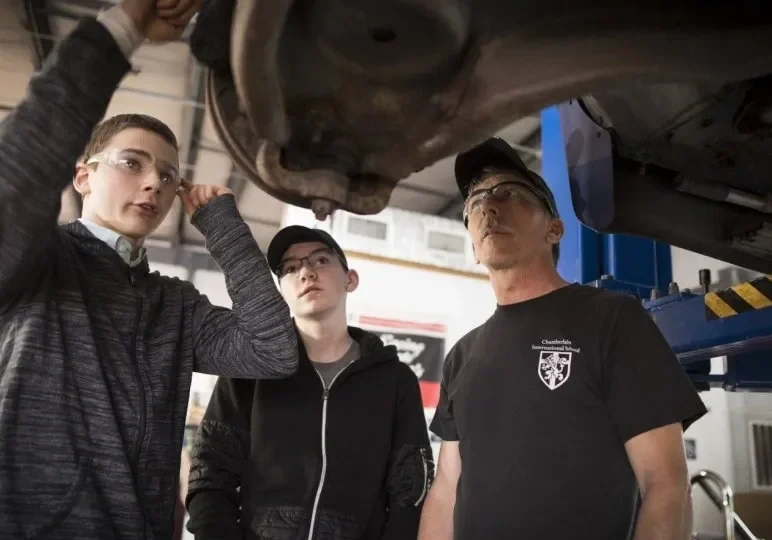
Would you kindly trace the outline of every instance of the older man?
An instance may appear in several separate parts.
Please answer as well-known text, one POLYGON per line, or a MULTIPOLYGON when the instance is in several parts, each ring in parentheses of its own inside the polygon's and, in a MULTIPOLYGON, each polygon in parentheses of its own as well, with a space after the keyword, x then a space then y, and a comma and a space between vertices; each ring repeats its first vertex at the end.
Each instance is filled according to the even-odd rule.
POLYGON ((478 261, 488 269, 498 306, 489 320, 463 337, 449 353, 444 368, 440 402, 430 429, 442 439, 436 479, 425 502, 419 534, 419 540, 511 540, 541 538, 584 538, 596 540, 686 539, 690 532, 689 489, 681 432, 707 411, 665 340, 641 305, 631 297, 564 281, 555 269, 563 230, 552 194, 543 179, 525 166, 513 149, 500 139, 491 139, 456 158, 456 181, 465 200, 464 215, 478 261))

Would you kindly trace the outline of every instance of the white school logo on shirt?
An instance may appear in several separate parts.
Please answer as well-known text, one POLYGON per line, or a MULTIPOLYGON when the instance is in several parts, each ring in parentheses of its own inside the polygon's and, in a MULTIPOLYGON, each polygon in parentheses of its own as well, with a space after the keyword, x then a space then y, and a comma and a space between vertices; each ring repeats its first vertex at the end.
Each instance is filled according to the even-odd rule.
POLYGON ((542 339, 540 345, 532 345, 532 350, 539 350, 539 357, 537 369, 538 376, 542 383, 551 390, 555 390, 567 382, 571 373, 571 365, 573 353, 580 353, 581 349, 574 346, 571 340, 565 339, 542 339))
POLYGON ((569 379, 571 370, 571 362, 572 352, 564 352, 540 351, 539 356, 538 374, 541 381, 551 390, 555 390, 563 384, 569 379))

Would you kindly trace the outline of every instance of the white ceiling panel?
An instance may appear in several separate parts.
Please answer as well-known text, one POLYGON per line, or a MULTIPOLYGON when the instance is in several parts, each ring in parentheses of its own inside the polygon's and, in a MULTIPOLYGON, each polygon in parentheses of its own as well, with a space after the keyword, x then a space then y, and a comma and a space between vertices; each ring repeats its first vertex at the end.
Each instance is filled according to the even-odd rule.
POLYGON ((10 43, 3 40, 0 43, 0 105, 11 107, 15 105, 24 97, 29 80, 34 72, 30 50, 26 44, 16 42, 10 43))
POLYGON ((245 218, 257 221, 280 223, 284 203, 267 194, 252 183, 248 183, 245 188, 239 201, 239 208, 241 213, 245 218))
POLYGON ((249 227, 259 246, 264 253, 266 252, 269 245, 278 230, 278 227, 257 222, 248 222, 249 227))
POLYGON ((497 134, 500 137, 511 144, 522 144, 534 131, 539 129, 540 125, 540 117, 536 116, 527 116, 515 122, 497 134))
POLYGON ((211 115, 207 110, 205 114, 201 132, 201 139, 205 144, 215 146, 219 148, 224 148, 220 141, 213 124, 211 115))
MULTIPOLYGON (((125 77, 114 97, 107 112, 107 116, 123 113, 139 113, 151 115, 165 122, 179 136, 183 127, 184 108, 187 106, 182 102, 187 90, 187 75, 184 70, 176 69, 166 74, 161 71, 140 69, 139 74, 130 74, 125 77)), ((187 67, 187 59, 183 58, 178 62, 187 67)))
POLYGON ((398 185, 393 192, 389 202, 389 206, 417 212, 429 213, 444 206, 449 200, 447 196, 441 195, 428 194, 423 192, 407 189, 398 185))
POLYGON ((31 50, 28 46, 29 40, 29 35, 22 24, 21 19, 23 15, 22 4, 18 1, 11 1, 7 0, 0 3, 0 58, 4 58, 3 51, 8 45, 17 45, 21 47, 27 47, 26 51, 23 56, 31 58, 31 50))
POLYGON ((133 66, 147 72, 169 76, 185 76, 189 68, 189 64, 190 52, 187 43, 173 42, 162 44, 152 44, 148 43, 141 46, 139 50, 132 56, 131 62, 133 66))
POLYGON ((158 99, 152 97, 134 93, 118 91, 115 95, 107 110, 106 118, 119 114, 133 113, 150 115, 166 123, 175 134, 179 134, 183 123, 183 110, 181 106, 175 106, 166 100, 158 99))
POLYGON ((445 158, 426 168, 413 174, 404 181, 409 183, 445 193, 449 197, 455 195, 457 191, 453 180, 454 176, 453 169, 453 158, 445 158))
POLYGON ((203 149, 199 149, 196 163, 194 164, 193 175, 194 182, 198 184, 208 184, 225 186, 232 169, 232 163, 226 154, 221 152, 203 149))

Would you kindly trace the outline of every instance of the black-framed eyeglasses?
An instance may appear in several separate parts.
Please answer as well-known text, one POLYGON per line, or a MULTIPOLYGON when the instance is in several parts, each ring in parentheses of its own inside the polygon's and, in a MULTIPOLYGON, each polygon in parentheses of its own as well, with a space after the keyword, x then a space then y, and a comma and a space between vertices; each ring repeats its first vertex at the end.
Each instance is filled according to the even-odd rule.
POLYGON ((550 207, 545 198, 530 186, 522 182, 513 180, 505 180, 489 188, 483 188, 472 191, 464 202, 463 213, 463 219, 465 224, 467 224, 470 216, 480 210, 482 202, 489 196, 499 202, 523 200, 529 201, 529 196, 535 196, 549 210, 550 207))
POLYGON ((288 258, 282 261, 278 266, 277 271, 280 278, 299 273, 303 266, 306 265, 313 270, 325 267, 334 263, 339 257, 329 249, 324 248, 314 251, 305 257, 293 258, 288 258))

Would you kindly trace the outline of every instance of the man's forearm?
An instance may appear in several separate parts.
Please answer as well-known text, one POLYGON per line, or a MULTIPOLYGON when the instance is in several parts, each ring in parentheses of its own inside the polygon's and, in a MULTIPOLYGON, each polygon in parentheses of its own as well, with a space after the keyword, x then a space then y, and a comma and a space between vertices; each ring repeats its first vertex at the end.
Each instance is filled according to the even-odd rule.
POLYGON ((687 490, 677 487, 657 488, 648 489, 644 494, 642 503, 638 518, 634 540, 688 540, 691 536, 690 498, 687 490))
POLYGON ((441 497, 433 490, 430 491, 424 504, 419 527, 418 540, 453 540, 453 512, 455 504, 455 497, 441 497))

